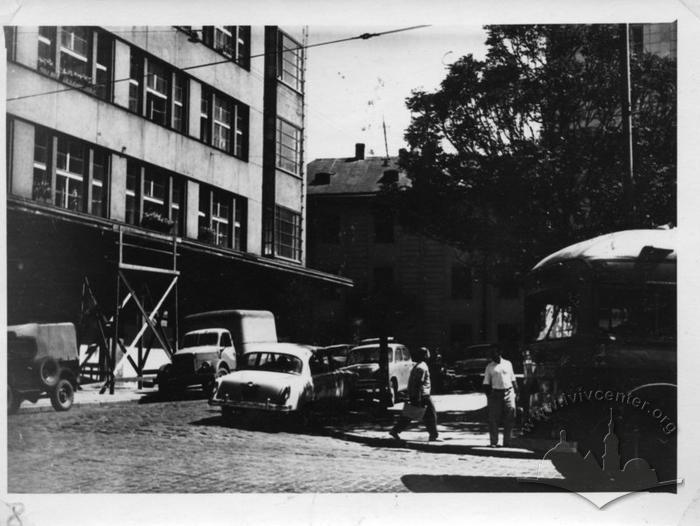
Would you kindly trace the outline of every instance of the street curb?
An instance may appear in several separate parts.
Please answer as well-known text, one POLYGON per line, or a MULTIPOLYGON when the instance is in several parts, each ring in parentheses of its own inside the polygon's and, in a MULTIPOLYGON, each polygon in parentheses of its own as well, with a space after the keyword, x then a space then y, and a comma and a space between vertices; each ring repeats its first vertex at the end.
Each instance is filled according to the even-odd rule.
MULTIPOLYGON (((140 402, 140 398, 136 398, 134 399, 122 400, 86 401, 75 401, 71 407, 71 408, 92 405, 104 406, 107 405, 123 405, 140 402)), ((46 405, 36 405, 34 404, 19 408, 17 414, 52 412, 56 412, 50 404, 46 405)), ((103 395, 107 397, 111 395, 103 395)))
POLYGON ((417 450, 425 452, 436 453, 507 458, 530 459, 540 459, 543 455, 538 451, 529 450, 523 451, 516 451, 510 448, 496 448, 492 449, 485 446, 455 445, 443 442, 429 442, 405 440, 396 440, 390 437, 369 437, 353 433, 329 429, 329 433, 332 437, 352 442, 359 443, 374 447, 384 447, 417 450))

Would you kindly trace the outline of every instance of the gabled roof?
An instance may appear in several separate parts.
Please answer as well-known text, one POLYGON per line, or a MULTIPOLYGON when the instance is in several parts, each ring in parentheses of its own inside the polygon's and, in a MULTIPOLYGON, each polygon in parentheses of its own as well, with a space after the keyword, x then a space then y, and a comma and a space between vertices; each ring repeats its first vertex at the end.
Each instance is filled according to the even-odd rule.
POLYGON ((401 187, 411 184, 408 178, 397 165, 398 157, 390 157, 386 163, 386 157, 368 157, 363 159, 347 158, 337 158, 317 159, 308 164, 307 175, 307 194, 312 195, 337 195, 370 194, 379 192, 382 183, 391 181, 392 176, 401 187))

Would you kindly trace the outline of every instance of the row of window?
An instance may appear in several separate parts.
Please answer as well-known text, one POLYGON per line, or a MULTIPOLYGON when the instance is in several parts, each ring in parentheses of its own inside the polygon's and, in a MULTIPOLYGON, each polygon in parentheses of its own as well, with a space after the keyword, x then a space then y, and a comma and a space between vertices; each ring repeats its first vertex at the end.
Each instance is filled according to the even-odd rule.
MULTIPOLYGON (((43 26, 39 28, 38 45, 38 70, 107 101, 113 100, 113 83, 123 79, 113 79, 114 37, 102 29, 83 26, 43 26)), ((189 99, 189 78, 182 72, 132 46, 130 52, 129 94, 128 109, 153 122, 184 134, 188 133, 189 99)), ((229 96, 203 85, 202 89, 200 117, 200 138, 203 142, 246 161, 248 155, 249 107, 229 96)), ((226 26, 238 35, 240 53, 249 48, 250 30, 237 30, 237 26, 226 26)), ((221 40, 217 31, 212 37, 221 40)))
MULTIPOLYGON (((107 150, 54 132, 36 125, 35 133, 32 190, 32 199, 67 209, 108 218, 111 155, 107 150)), ((179 175, 135 160, 128 160, 125 199, 125 223, 180 235, 184 232, 186 187, 186 179, 179 175)), ((246 246, 247 199, 200 183, 199 200, 198 239, 209 244, 245 251, 246 246)), ((293 228, 282 222, 284 244, 292 244, 291 238, 299 238, 290 228, 300 229, 299 214, 296 221, 292 220, 293 228)), ((284 257, 293 257, 287 250, 284 257)), ((295 252, 297 261, 301 255, 295 252)))

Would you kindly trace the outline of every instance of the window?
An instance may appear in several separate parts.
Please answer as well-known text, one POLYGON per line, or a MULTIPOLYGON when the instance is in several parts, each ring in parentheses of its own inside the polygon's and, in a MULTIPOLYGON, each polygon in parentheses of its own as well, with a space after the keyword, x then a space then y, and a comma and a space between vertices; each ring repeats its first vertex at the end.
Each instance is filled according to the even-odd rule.
POLYGON ((183 74, 171 68, 165 64, 151 57, 146 56, 136 49, 132 47, 130 59, 129 92, 129 109, 145 117, 150 121, 183 133, 187 133, 188 113, 187 105, 188 95, 188 81, 183 74))
POLYGON ((151 60, 146 60, 146 74, 145 78, 146 92, 146 117, 152 121, 165 126, 167 123, 169 91, 168 72, 165 67, 151 60))
POLYGON ((142 164, 128 159, 127 164, 126 205, 126 222, 154 230, 169 233, 180 234, 183 230, 183 215, 180 211, 184 209, 184 179, 177 175, 161 169, 142 164))
POLYGON ((203 86, 200 110, 200 139, 218 149, 222 150, 242 159, 247 159, 247 145, 249 114, 249 110, 247 106, 227 96, 215 92, 203 86))
POLYGON ((245 234, 246 200, 240 197, 225 191, 201 186, 200 190, 199 213, 199 228, 198 239, 203 242, 238 250, 245 250, 245 234))
POLYGON ((451 277, 451 297, 454 299, 472 299, 472 278, 471 269, 459 264, 452 266, 451 277))
POLYGON ((14 26, 4 26, 5 36, 5 42, 7 50, 7 60, 15 60, 16 54, 16 40, 17 28, 14 26))
POLYGON ((227 332, 225 332, 221 334, 221 338, 220 345, 223 347, 229 347, 233 346, 233 345, 230 334, 227 332))
MULTIPOLYGON (((249 69, 250 65, 250 38, 251 40, 250 26, 205 26, 201 29, 202 37, 202 42, 206 45, 244 68, 249 69)), ((191 25, 189 31, 192 32, 191 25)))
POLYGON ((85 26, 64 26, 58 27, 40 26, 38 36, 38 70, 46 74, 59 77, 64 82, 106 100, 111 100, 112 95, 113 53, 114 38, 102 30, 85 26))
POLYGON ((373 288, 374 292, 388 292, 393 287, 394 281, 394 272, 392 267, 376 267, 373 271, 373 288))
POLYGON ((290 210, 277 206, 275 209, 275 255, 299 261, 301 258, 301 215, 290 210))
POLYGON ((277 167, 299 176, 301 172, 301 144, 302 136, 301 129, 283 120, 278 118, 277 123, 276 158, 277 167))
POLYGON ((103 217, 107 217, 110 154, 102 149, 37 126, 35 131, 32 199, 53 204, 59 207, 79 212, 86 212, 103 217), (54 158, 56 165, 51 165, 54 158))
POLYGON ((280 31, 278 39, 277 68, 278 78, 283 82, 295 90, 301 92, 303 83, 303 50, 299 44, 280 31))
POLYGON ((374 241, 377 243, 394 243, 394 214, 386 209, 381 211, 375 211, 373 215, 374 225, 374 241))

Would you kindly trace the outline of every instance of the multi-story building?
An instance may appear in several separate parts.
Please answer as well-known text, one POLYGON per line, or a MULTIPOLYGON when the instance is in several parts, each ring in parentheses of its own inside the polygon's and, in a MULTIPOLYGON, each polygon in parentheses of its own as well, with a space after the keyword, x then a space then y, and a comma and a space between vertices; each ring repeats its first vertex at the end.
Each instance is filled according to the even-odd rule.
POLYGON ((422 345, 442 349, 443 353, 457 352, 473 342, 517 341, 520 332, 522 313, 521 291, 515 282, 498 287, 481 281, 478 274, 454 248, 403 229, 396 217, 379 202, 377 195, 384 183, 408 184, 407 178, 397 165, 397 158, 364 157, 364 145, 358 143, 354 157, 319 159, 309 163, 308 170, 309 262, 320 269, 350 278, 356 283, 351 291, 325 296, 319 303, 318 315, 326 335, 343 336, 347 339, 378 335, 381 322, 399 341, 413 346, 422 345))
MULTIPOLYGON (((214 308, 270 308, 278 315, 281 335, 300 338, 312 336, 301 321, 315 287, 351 285, 351 281, 305 267, 305 182, 303 177, 305 29, 288 31, 275 27, 225 26, 149 27, 25 26, 4 29, 7 52, 7 176, 8 322, 77 320, 81 311, 81 286, 87 276, 107 314, 116 307, 116 264, 130 247, 142 266, 159 266, 137 246, 168 234, 177 246, 178 301, 170 307, 171 317, 214 308), (119 242, 119 231, 125 227, 140 240, 135 248, 119 242)), ((159 277, 142 280, 138 289, 155 295, 159 277)))

